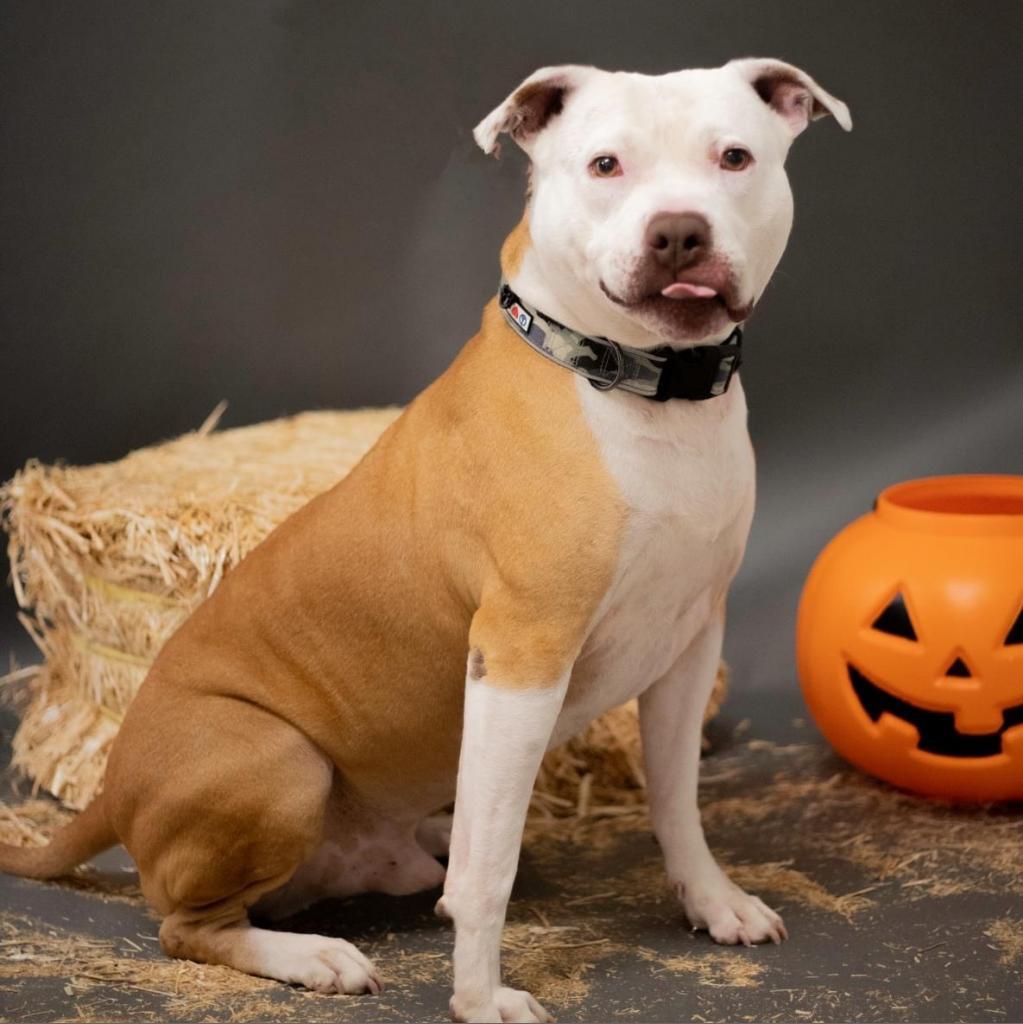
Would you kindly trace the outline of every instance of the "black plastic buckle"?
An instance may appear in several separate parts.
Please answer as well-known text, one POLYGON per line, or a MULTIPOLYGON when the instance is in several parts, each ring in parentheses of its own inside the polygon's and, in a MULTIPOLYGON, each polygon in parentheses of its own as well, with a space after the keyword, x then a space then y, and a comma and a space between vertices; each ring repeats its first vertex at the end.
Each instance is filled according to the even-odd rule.
POLYGON ((700 402, 726 393, 734 375, 741 366, 741 332, 737 327, 732 335, 719 345, 695 346, 691 348, 677 350, 666 346, 653 351, 664 358, 656 394, 650 397, 657 402, 677 398, 700 402))
POLYGON ((507 309, 515 300, 515 296, 507 283, 501 285, 499 293, 499 304, 502 309, 507 309))

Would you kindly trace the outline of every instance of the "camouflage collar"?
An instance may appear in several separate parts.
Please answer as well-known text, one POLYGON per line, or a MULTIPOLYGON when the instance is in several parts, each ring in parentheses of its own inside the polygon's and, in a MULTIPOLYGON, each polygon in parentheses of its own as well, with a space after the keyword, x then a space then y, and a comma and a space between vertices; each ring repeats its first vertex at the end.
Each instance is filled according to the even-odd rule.
POLYGON ((502 280, 499 293, 499 304, 509 324, 523 340, 545 357, 588 379, 592 386, 600 390, 622 389, 659 402, 673 398, 700 401, 724 394, 741 364, 742 330, 738 327, 720 344, 677 349, 667 346, 646 350, 626 346, 605 338, 584 335, 565 326, 525 303, 502 280))

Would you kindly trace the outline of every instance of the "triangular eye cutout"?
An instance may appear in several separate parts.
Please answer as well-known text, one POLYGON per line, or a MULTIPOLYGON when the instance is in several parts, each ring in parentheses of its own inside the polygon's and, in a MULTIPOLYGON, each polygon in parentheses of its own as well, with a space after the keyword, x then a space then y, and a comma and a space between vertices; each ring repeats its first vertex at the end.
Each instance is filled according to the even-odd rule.
POLYGON ((962 658, 956 657, 952 664, 946 670, 944 675, 949 677, 972 678, 972 674, 962 658))
POLYGON ((917 636, 909 616, 902 592, 897 592, 888 604, 872 624, 873 629, 892 635, 915 641, 917 636))
POLYGON ((1005 645, 1023 645, 1023 609, 1021 609, 1005 640, 1005 645))

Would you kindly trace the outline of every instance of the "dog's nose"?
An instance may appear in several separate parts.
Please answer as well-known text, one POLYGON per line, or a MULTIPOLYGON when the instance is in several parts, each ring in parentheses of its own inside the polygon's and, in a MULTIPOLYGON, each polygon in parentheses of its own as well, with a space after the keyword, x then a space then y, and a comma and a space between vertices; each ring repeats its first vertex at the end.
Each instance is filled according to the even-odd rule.
POLYGON ((699 213, 661 213, 652 218, 647 228, 646 241, 656 260, 674 274, 687 267, 700 261, 710 249, 711 230, 708 221, 699 213))

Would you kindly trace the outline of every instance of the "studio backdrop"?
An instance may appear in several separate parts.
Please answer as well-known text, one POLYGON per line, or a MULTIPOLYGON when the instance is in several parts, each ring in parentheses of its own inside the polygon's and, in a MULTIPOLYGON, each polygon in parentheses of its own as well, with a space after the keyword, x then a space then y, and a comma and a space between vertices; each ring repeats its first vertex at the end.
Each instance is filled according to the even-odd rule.
MULTIPOLYGON (((0 475, 7 477, 29 457, 85 464, 195 428, 222 398, 228 427, 308 409, 406 402, 441 372, 477 326, 482 306, 497 286, 499 245, 523 208, 525 159, 509 144, 497 162, 475 149, 470 129, 525 76, 543 64, 574 62, 649 72, 718 64, 741 55, 778 56, 805 68, 853 110, 852 135, 823 120, 797 140, 789 160, 797 218, 787 256, 747 329, 744 375, 759 466, 759 506, 746 561, 730 603, 728 651, 740 690, 793 690, 792 628, 798 589, 817 550, 841 525, 868 508, 877 490, 901 478, 947 472, 1023 472, 1023 353, 1021 309, 1019 70, 1009 42, 1023 35, 1023 6, 1016 2, 686 2, 682 0, 480 3, 374 0, 141 4, 36 0, 0 7, 4 68, 0 90, 0 336, 2 344, 0 475)), ((12 600, 5 594, 0 620, 6 641, 17 631, 12 600)))

